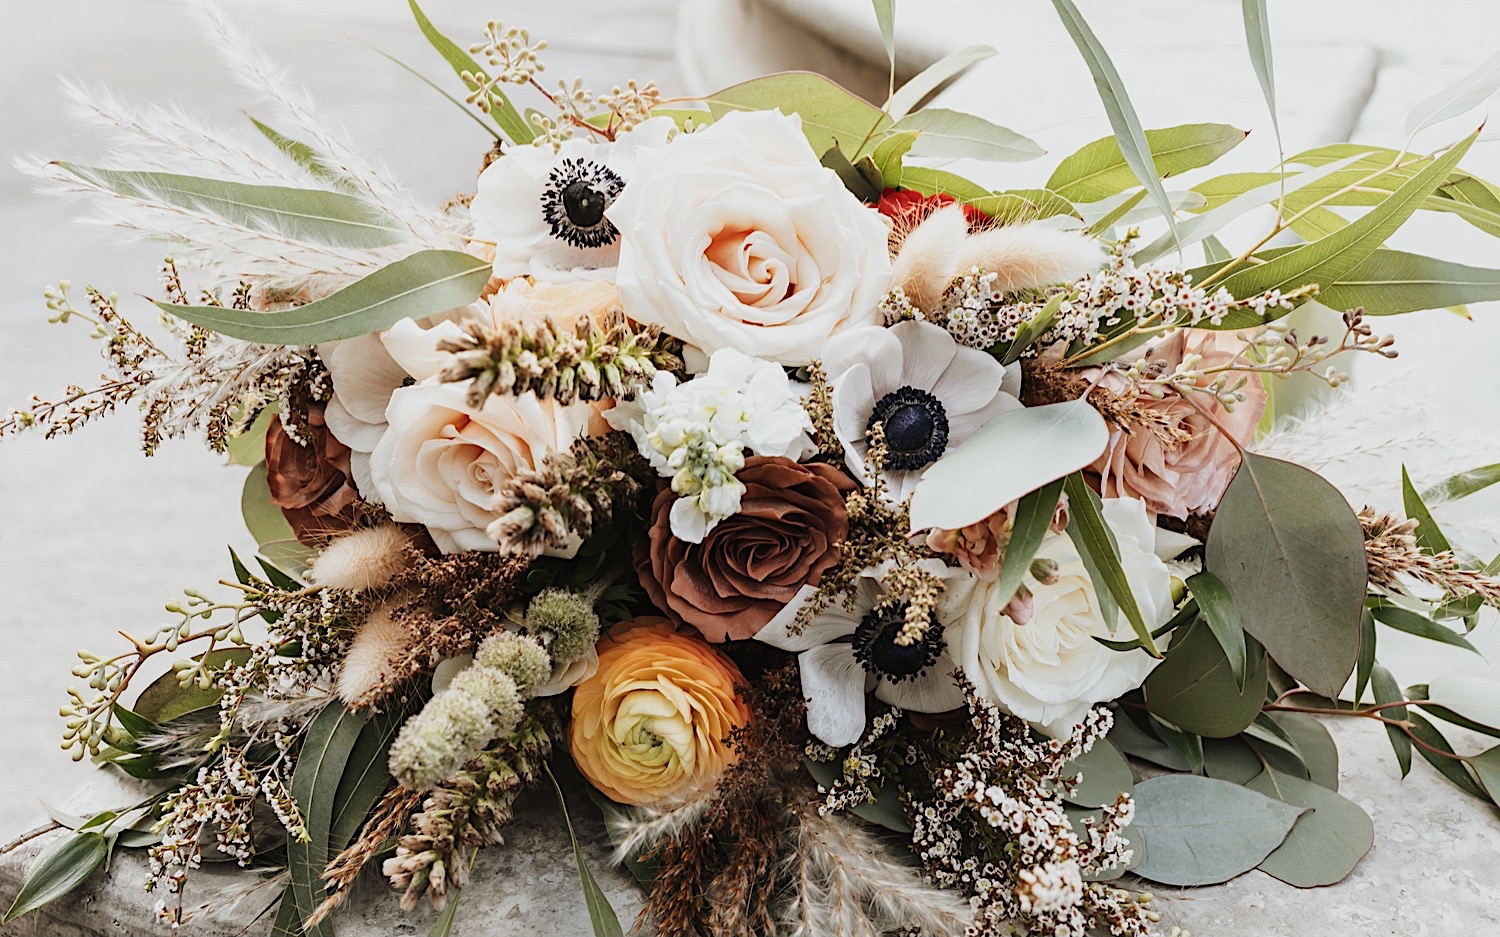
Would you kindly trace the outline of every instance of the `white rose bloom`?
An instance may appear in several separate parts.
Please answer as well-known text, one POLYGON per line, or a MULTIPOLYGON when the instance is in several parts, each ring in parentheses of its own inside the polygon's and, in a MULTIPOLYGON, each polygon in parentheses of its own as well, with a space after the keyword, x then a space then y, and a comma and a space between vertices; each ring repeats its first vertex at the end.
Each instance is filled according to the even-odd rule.
POLYGON ((390 424, 371 455, 370 470, 376 493, 396 521, 423 524, 444 553, 466 550, 496 550, 498 546, 485 529, 499 517, 494 505, 500 487, 518 472, 538 468, 547 452, 566 450, 586 431, 592 406, 581 402, 564 407, 529 393, 519 396, 498 395, 489 397, 481 409, 466 403, 467 383, 442 383, 434 379, 395 390, 385 413, 390 424))
POLYGON ((471 211, 476 238, 495 244, 494 275, 505 279, 530 274, 549 281, 612 278, 619 254, 618 231, 603 213, 632 179, 639 154, 646 149, 665 146, 676 125, 669 117, 649 119, 611 142, 580 136, 565 141, 556 152, 551 145, 510 147, 480 175, 471 211))
POLYGON ((657 372, 650 389, 604 413, 611 427, 631 433, 640 452, 663 477, 672 477, 672 489, 682 496, 672 507, 671 523, 674 536, 697 544, 721 520, 738 512, 744 487, 734 476, 744 464, 745 454, 800 460, 816 450, 808 434, 813 427, 782 367, 724 348, 714 354, 705 373, 681 385, 671 373, 657 372))
POLYGON ((878 324, 876 306, 888 290, 892 272, 885 220, 849 192, 834 172, 824 167, 800 131, 800 119, 772 111, 730 113, 697 133, 679 135, 667 148, 639 152, 635 180, 606 212, 622 234, 618 280, 626 312, 637 321, 652 323, 709 355, 726 347, 793 367, 808 364, 831 335, 852 327, 878 324))
MULTIPOLYGON (((1010 615, 1018 603, 1000 607, 995 582, 979 582, 974 589, 957 651, 963 669, 979 693, 1056 737, 1066 737, 1095 704, 1105 702, 1138 687, 1159 661, 1139 649, 1121 653, 1101 645, 1094 637, 1122 639, 1132 636, 1128 624, 1119 618, 1126 635, 1113 634, 1104 622, 1091 578, 1069 534, 1048 534, 1036 556, 1057 563, 1056 581, 1043 585, 1027 574, 1023 586, 1031 592, 1030 619, 1018 624, 1010 615)), ((1159 627, 1173 615, 1169 570, 1164 561, 1193 542, 1176 534, 1159 538, 1141 500, 1104 499, 1103 514, 1116 539, 1127 580, 1148 628, 1159 627), (1155 552, 1160 538, 1164 557, 1155 552)))

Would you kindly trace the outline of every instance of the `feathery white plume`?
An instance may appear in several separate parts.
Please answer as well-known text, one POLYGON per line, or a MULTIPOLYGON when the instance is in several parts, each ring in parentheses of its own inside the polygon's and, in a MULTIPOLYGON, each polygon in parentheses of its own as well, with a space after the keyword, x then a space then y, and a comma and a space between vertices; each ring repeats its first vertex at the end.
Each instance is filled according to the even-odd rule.
POLYGON ((677 805, 660 805, 609 812, 607 820, 615 846, 610 858, 613 863, 620 864, 632 855, 660 841, 677 839, 697 824, 707 810, 715 801, 713 797, 705 796, 677 805))
POLYGON ((398 603, 393 602, 381 606, 374 610, 356 633, 339 673, 336 688, 339 697, 347 703, 353 704, 374 689, 410 647, 413 637, 409 628, 391 616, 398 603))
POLYGON ((934 211, 907 233, 893 261, 894 274, 893 285, 903 290, 908 300, 917 308, 924 311, 935 310, 945 291, 961 268, 958 260, 968 234, 968 224, 960 205, 949 205, 934 211))
POLYGON ((961 272, 977 267, 995 275, 994 290, 1007 293, 1071 282, 1099 268, 1105 256, 1098 241, 1079 232, 1057 230, 1033 223, 991 227, 975 233, 965 239, 955 260, 961 272))
POLYGON ((389 583, 408 563, 407 551, 408 537, 397 525, 388 524, 379 527, 356 530, 335 538, 324 548, 311 565, 309 572, 312 582, 332 588, 359 591, 379 588, 389 583))

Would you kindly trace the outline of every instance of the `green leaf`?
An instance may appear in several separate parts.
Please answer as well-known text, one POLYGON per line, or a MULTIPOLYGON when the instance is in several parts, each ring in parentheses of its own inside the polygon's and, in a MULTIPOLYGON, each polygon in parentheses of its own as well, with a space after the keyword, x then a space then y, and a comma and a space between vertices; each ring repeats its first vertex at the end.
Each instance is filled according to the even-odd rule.
POLYGON ((1335 699, 1356 666, 1367 581, 1363 529, 1339 490, 1312 471, 1297 465, 1247 452, 1221 503, 1206 546, 1206 568, 1219 578, 1233 597, 1246 633, 1257 639, 1276 662, 1314 691, 1335 699))
POLYGON ((388 265, 322 299, 286 311, 268 313, 214 306, 185 306, 159 302, 155 305, 168 313, 221 334, 250 341, 284 345, 308 345, 354 337, 382 330, 405 318, 421 318, 468 304, 478 298, 491 273, 491 263, 460 251, 425 250, 388 265))
POLYGON ((395 222, 364 201, 344 192, 231 182, 170 173, 112 170, 59 161, 54 164, 92 185, 134 200, 171 206, 185 211, 219 218, 244 228, 278 234, 294 241, 358 249, 373 249, 401 243, 402 234, 395 222))
POLYGON ((1186 579, 1187 588, 1197 601, 1206 623, 1221 647, 1234 675, 1238 692, 1245 689, 1247 669, 1246 639, 1233 598, 1220 580, 1210 572, 1203 571, 1186 579))
POLYGON ((1113 196, 1094 205, 1110 204, 1110 199, 1116 200, 1111 207, 1089 224, 1084 233, 1089 236, 1098 237, 1118 224, 1145 199, 1147 193, 1143 189, 1130 195, 1113 196))
POLYGON ((1112 62, 1072 0, 1053 0, 1054 5, 1093 75, 1099 93, 1124 160, 1152 197, 1175 237, 1176 221, 1169 199, 1161 182, 1161 170, 1153 163, 1153 155, 1134 108, 1129 99, 1122 81, 1112 62))
POLYGON ((408 718, 421 709, 426 693, 408 699, 383 711, 374 713, 362 727, 346 760, 335 796, 336 807, 329 828, 329 851, 334 856, 350 844, 366 820, 370 811, 393 783, 388 766, 388 752, 390 745, 408 718))
POLYGON ((1426 256, 1382 248, 1376 251, 1341 278, 1339 283, 1320 290, 1318 301, 1332 308, 1341 310, 1363 307, 1369 315, 1390 315, 1500 299, 1500 270, 1470 266, 1426 256))
MULTIPOLYGON (((910 834, 912 827, 900 800, 899 787, 894 783, 888 783, 875 790, 875 801, 859 803, 850 811, 863 819, 897 833, 910 834)), ((804 758, 804 766, 816 782, 825 788, 831 788, 842 775, 840 763, 819 761, 804 758)))
POLYGON ((1225 262, 1233 258, 1229 251, 1216 236, 1210 235, 1204 238, 1202 244, 1206 262, 1212 264, 1225 262))
POLYGON ((1347 876, 1374 844, 1374 824, 1363 809, 1327 787, 1280 773, 1269 768, 1245 786, 1294 807, 1305 809, 1281 845, 1259 865, 1260 869, 1293 886, 1307 888, 1334 884, 1347 876))
MULTIPOLYGON (((458 75, 466 71, 476 76, 485 74, 482 68, 471 56, 434 26, 415 0, 409 0, 409 6, 421 32, 458 75)), ((532 127, 526 122, 504 94, 497 90, 492 90, 490 116, 509 139, 516 144, 530 143, 536 135, 532 127)))
POLYGON ((1153 657, 1161 657, 1143 617, 1122 566, 1114 536, 1104 519, 1099 496, 1090 489, 1079 473, 1075 472, 1065 478, 1064 490, 1068 497, 1070 519, 1068 531, 1081 553, 1098 573, 1109 593, 1134 630, 1145 651, 1153 657))
POLYGON ((308 929, 304 923, 322 901, 321 875, 333 856, 332 826, 338 805, 338 792, 350 758, 367 722, 367 715, 349 712, 340 701, 335 700, 322 709, 307 728, 291 782, 291 792, 299 808, 308 835, 305 841, 293 836, 287 843, 287 860, 291 879, 284 895, 273 936, 305 934, 309 937, 332 937, 333 929, 327 919, 308 929))
POLYGON ((1033 141, 1015 132, 974 115, 942 108, 929 107, 910 114, 895 123, 891 130, 898 132, 916 130, 918 136, 910 152, 915 157, 970 158, 1001 162, 1029 161, 1044 155, 1045 151, 1033 141))
POLYGON ((595 937, 623 937, 623 931, 617 916, 593 876, 584 857, 569 817, 565 796, 549 765, 543 762, 543 768, 552 782, 564 824, 568 831, 584 897, 595 937))
POLYGON ((428 937, 448 937, 452 934, 456 912, 463 894, 461 890, 450 893, 446 906, 429 931, 428 937))
POLYGON ((1496 746, 1470 759, 1469 764, 1492 800, 1500 800, 1500 746, 1496 746))
POLYGON ((912 496, 910 510, 913 531, 931 528, 958 529, 987 517, 1024 495, 1090 464, 1105 450, 1109 430, 1096 410, 1081 400, 1016 409, 998 415, 925 470, 912 496))
POLYGON ((1267 104, 1279 150, 1281 149, 1281 136, 1277 109, 1273 61, 1268 16, 1265 0, 1242 0, 1242 12, 1250 58, 1267 104))
POLYGON ((1263 766, 1254 749, 1241 737, 1227 739, 1204 739, 1205 771, 1207 776, 1237 784, 1246 784, 1263 770, 1263 766))
POLYGON ((307 144, 285 135, 251 115, 246 115, 256 129, 293 162, 302 167, 312 176, 335 186, 344 191, 354 191, 354 186, 346 176, 331 166, 327 162, 314 148, 307 144))
POLYGON ((299 542, 280 508, 271 503, 271 496, 267 482, 267 466, 263 463, 252 468, 247 476, 241 499, 242 514, 248 531, 255 540, 263 556, 298 569, 312 558, 314 551, 299 542))
POLYGON ((894 29, 894 10, 895 0, 871 0, 883 43, 887 53, 890 72, 893 82, 896 68, 894 29))
POLYGON ((1107 737, 1110 742, 1124 753, 1174 771, 1186 771, 1190 767, 1182 754, 1145 729, 1141 728, 1123 709, 1114 709, 1114 723, 1107 737))
POLYGON ((1305 808, 1292 806, 1234 783, 1190 775, 1164 775, 1143 781, 1135 787, 1136 823, 1149 845, 1145 859, 1134 871, 1139 876, 1163 884, 1180 886, 1218 884, 1256 867, 1280 846, 1305 808))
POLYGON ((1368 687, 1375 661, 1377 638, 1373 616, 1367 608, 1362 617, 1361 628, 1360 649, 1357 663, 1354 701, 1357 705, 1363 698, 1366 688, 1368 687))
POLYGON ((1404 508, 1409 519, 1417 521, 1416 539, 1419 547, 1430 555, 1450 550, 1451 546, 1432 517, 1427 507, 1413 485, 1404 464, 1402 470, 1402 487, 1404 508))
POLYGON ((963 72, 976 63, 997 54, 995 47, 985 45, 975 45, 962 48, 948 54, 916 75, 895 92, 886 103, 885 112, 894 120, 898 121, 916 108, 918 104, 940 86, 963 72))
POLYGON ((1292 772, 1296 776, 1304 776, 1314 783, 1332 790, 1338 790, 1339 753, 1338 749, 1327 729, 1318 718, 1308 714, 1289 712, 1266 713, 1271 722, 1280 727, 1297 749, 1299 770, 1292 772))
POLYGON ((910 150, 918 135, 916 131, 888 134, 873 150, 871 156, 882 177, 884 188, 898 188, 902 185, 904 169, 902 163, 905 156, 910 150))
POLYGON ((1500 730, 1500 680, 1464 674, 1448 674, 1433 679, 1428 689, 1428 698, 1459 715, 1492 730, 1500 730))
POLYGON ((1188 732, 1212 738, 1228 738, 1237 735, 1256 720, 1266 695, 1266 668, 1264 652, 1256 642, 1248 647, 1247 679, 1240 688, 1220 642, 1206 622, 1200 621, 1175 635, 1164 661, 1151 672, 1143 687, 1148 710, 1188 732))
MULTIPOLYGON (((1405 698, 1401 693, 1399 685, 1389 671, 1377 662, 1373 668, 1371 682, 1372 691, 1377 704, 1384 705, 1401 701, 1405 698)), ((1385 725, 1386 730, 1399 764, 1403 779, 1410 772, 1413 745, 1411 740, 1399 726, 1385 725)), ((1408 708, 1403 705, 1380 711, 1383 717, 1399 721, 1408 719, 1410 715, 1408 708)))
POLYGON ((836 147, 832 147, 822 156, 820 161, 823 166, 834 171, 849 191, 862 201, 872 203, 878 199, 881 193, 879 186, 869 180, 851 163, 846 155, 836 147))
POLYGON ((1397 630, 1430 640, 1462 648, 1478 654, 1479 650, 1461 635, 1415 612, 1396 605, 1382 603, 1371 606, 1371 612, 1376 620, 1397 630))
MULTIPOLYGON (((1357 220, 1325 238, 1293 249, 1264 264, 1241 269, 1222 280, 1221 285, 1237 298, 1249 297, 1273 288, 1288 292, 1310 284, 1331 287, 1349 275, 1407 220, 1438 186, 1468 150, 1476 135, 1471 135, 1461 141, 1357 220)), ((1220 328, 1237 329, 1259 324, 1261 320, 1252 310, 1238 310, 1225 317, 1220 328)))
POLYGON ((1080 214, 1071 202, 1048 189, 1021 189, 997 192, 987 197, 972 199, 967 203, 988 214, 999 224, 1016 224, 1063 216, 1081 219, 1080 214))
POLYGON ((1067 802, 1080 806, 1095 808, 1114 804, 1119 793, 1130 793, 1134 783, 1134 774, 1122 753, 1106 739, 1098 739, 1090 750, 1068 764, 1063 771, 1064 776, 1082 775, 1078 791, 1064 797, 1067 802))
MULTIPOLYGON (((1486 791, 1476 780, 1464 760, 1454 757, 1446 757, 1419 745, 1415 749, 1425 760, 1462 791, 1488 803, 1494 803, 1486 791)), ((1451 756, 1456 754, 1451 745, 1435 726, 1419 714, 1412 712, 1405 717, 1410 721, 1412 731, 1416 738, 1439 751, 1451 756)))
POLYGON ((1474 70, 1452 85, 1419 103, 1409 114, 1406 121, 1406 130, 1409 136, 1413 136, 1427 127, 1444 120, 1458 116, 1477 107, 1500 89, 1500 52, 1483 62, 1474 70))
POLYGON ((1156 732, 1183 757, 1187 763, 1189 773, 1203 775, 1205 759, 1202 736, 1182 730, 1158 718, 1153 718, 1152 721, 1156 732))
POLYGON ((899 187, 927 195, 940 193, 950 195, 961 202, 967 203, 990 198, 993 193, 962 177, 942 170, 919 166, 903 166, 899 178, 899 187))
MULTIPOLYGON (((1112 136, 1092 142, 1061 161, 1048 180, 1046 187, 1075 202, 1096 202, 1140 185, 1140 181, 1125 159, 1118 141, 1112 136)), ((1163 179, 1210 164, 1243 141, 1248 132, 1224 124, 1187 124, 1145 131, 1145 139, 1156 169, 1163 179)))
POLYGON ((821 75, 809 72, 785 72, 741 82, 703 98, 716 120, 733 111, 758 111, 779 108, 784 112, 800 114, 803 131, 815 153, 824 153, 835 145, 853 160, 863 156, 876 137, 891 126, 891 119, 882 111, 821 75))
POLYGON ((1017 504, 1011 535, 1002 558, 994 595, 994 607, 1003 607, 1014 595, 1052 523, 1064 482, 1058 479, 1022 497, 1017 504))
MULTIPOLYGON (((1443 503, 1461 499, 1500 482, 1500 463, 1495 463, 1456 474, 1421 493, 1422 502, 1443 503)), ((1497 285, 1500 285, 1500 272, 1497 272, 1497 285)))
POLYGON ((227 454, 232 465, 254 466, 259 464, 265 459, 265 440, 271 421, 279 418, 279 409, 275 406, 266 406, 261 409, 253 422, 240 433, 230 438, 227 445, 227 454))
POLYGON ((90 878, 108 859, 111 844, 105 836, 95 831, 61 837, 44 849, 28 869, 20 891, 0 923, 7 923, 68 894, 90 878))
MULTIPOLYGON (((223 691, 213 686, 203 690, 195 683, 187 687, 179 685, 176 671, 170 671, 156 679, 141 692, 133 707, 134 713, 160 726, 188 714, 216 706, 223 691)), ((193 659, 206 661, 205 669, 211 674, 223 670, 226 666, 243 664, 249 659, 251 652, 249 648, 234 647, 215 650, 193 659)))

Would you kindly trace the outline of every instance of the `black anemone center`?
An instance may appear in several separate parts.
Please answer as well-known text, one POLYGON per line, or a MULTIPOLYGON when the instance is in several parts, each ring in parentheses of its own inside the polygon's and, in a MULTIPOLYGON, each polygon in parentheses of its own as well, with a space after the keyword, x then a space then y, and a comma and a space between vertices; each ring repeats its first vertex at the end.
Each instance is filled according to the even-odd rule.
POLYGON ((941 627, 931 620, 921 638, 904 646, 896 640, 905 627, 906 602, 888 608, 871 610, 862 620, 853 635, 853 652, 855 657, 869 673, 897 682, 915 678, 934 663, 945 648, 941 627))
POLYGON ((550 173, 542 197, 543 216, 554 237, 580 248, 597 248, 613 243, 619 236, 618 230, 605 216, 605 211, 624 188, 624 180, 607 166, 590 160, 572 158, 561 161, 550 173))
POLYGON ((905 386, 880 398, 874 407, 867 425, 867 431, 882 423, 887 449, 886 468, 893 470, 912 470, 922 468, 937 460, 944 452, 948 443, 949 427, 945 409, 941 401, 931 393, 909 386, 905 386))

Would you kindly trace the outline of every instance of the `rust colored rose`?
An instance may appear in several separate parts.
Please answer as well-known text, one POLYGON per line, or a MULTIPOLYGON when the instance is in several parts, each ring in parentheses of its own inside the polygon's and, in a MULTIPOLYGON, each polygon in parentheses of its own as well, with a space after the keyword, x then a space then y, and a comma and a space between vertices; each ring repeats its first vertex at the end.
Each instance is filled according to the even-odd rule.
POLYGON ((351 481, 350 449, 335 438, 325 425, 323 404, 312 404, 308 411, 306 445, 299 443, 288 434, 279 419, 271 419, 266 438, 267 482, 273 504, 280 508, 300 542, 317 546, 332 534, 348 529, 357 521, 358 495, 351 481))
POLYGON ((618 626, 598 644, 599 670, 578 686, 573 700, 570 742, 573 757, 583 775, 606 796, 620 803, 639 805, 685 801, 711 790, 725 769, 737 759, 729 740, 733 731, 751 721, 750 709, 736 693, 745 680, 730 658, 695 636, 679 632, 663 618, 642 618, 618 626))
POLYGON ((655 499, 648 537, 637 547, 636 564, 641 584, 655 605, 674 620, 694 627, 712 642, 750 639, 786 605, 803 585, 814 585, 839 558, 835 544, 847 535, 847 515, 843 495, 855 486, 839 469, 822 463, 800 464, 782 457, 750 457, 736 476, 745 487, 739 512, 718 523, 698 545, 678 539, 671 532, 670 511, 678 495, 664 487, 655 499))

